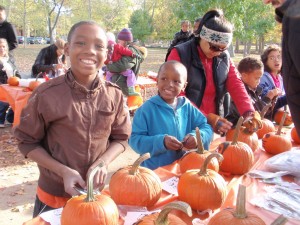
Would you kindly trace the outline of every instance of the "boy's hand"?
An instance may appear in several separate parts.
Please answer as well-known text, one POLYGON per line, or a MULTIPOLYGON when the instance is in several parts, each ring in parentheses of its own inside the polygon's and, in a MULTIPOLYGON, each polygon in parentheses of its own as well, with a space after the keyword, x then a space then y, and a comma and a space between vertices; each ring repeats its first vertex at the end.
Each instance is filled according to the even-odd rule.
POLYGON ((196 137, 192 136, 194 135, 189 134, 185 136, 182 142, 184 148, 191 149, 196 148, 197 146, 197 142, 196 137))
POLYGON ((81 176, 77 171, 70 168, 64 172, 62 177, 63 179, 65 192, 72 196, 76 195, 80 195, 79 194, 74 188, 74 187, 79 185, 80 187, 84 188, 86 185, 85 181, 83 180, 81 176))
POLYGON ((182 141, 181 143, 178 139, 172 136, 166 135, 164 139, 164 144, 167 149, 172 150, 181 150, 183 147, 182 141))
MULTIPOLYGON (((93 184, 94 190, 99 190, 101 191, 105 185, 105 179, 106 181, 108 171, 107 170, 107 166, 105 165, 101 167, 100 167, 96 173, 94 177, 94 181, 93 184)), ((94 167, 95 166, 91 166, 88 171, 86 181, 88 177, 88 176, 94 167)))

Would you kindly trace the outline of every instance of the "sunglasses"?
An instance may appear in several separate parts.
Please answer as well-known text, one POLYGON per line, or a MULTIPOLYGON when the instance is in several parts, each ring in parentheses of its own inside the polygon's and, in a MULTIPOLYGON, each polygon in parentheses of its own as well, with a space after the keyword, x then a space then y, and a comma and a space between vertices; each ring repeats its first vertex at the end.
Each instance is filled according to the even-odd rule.
POLYGON ((208 41, 209 47, 209 49, 214 52, 223 52, 228 49, 228 47, 222 48, 220 48, 220 47, 209 42, 208 41))

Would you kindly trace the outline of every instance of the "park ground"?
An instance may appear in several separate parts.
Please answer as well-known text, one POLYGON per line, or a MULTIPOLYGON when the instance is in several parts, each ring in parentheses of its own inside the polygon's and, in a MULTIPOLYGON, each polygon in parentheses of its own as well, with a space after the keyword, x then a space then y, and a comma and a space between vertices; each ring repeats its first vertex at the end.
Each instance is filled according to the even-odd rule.
MULTIPOLYGON (((35 198, 35 193, 37 185, 38 171, 36 164, 28 159, 26 159, 17 151, 17 143, 12 134, 12 128, 2 128, 0 131, 0 193, 1 197, 0 206, 0 225, 19 225, 32 218, 33 205, 35 198)), ((38 45, 30 45, 25 48, 21 45, 15 52, 15 57, 19 70, 24 77, 30 76, 31 67, 40 49, 46 46, 38 45)), ((150 71, 157 72, 159 67, 164 61, 166 49, 148 48, 148 55, 142 64, 140 73, 147 73, 150 71)), ((109 175, 111 176, 118 169, 131 164, 137 159, 138 155, 130 149, 128 149, 118 157, 109 167, 109 175)), ((235 62, 239 60, 241 56, 235 56, 235 62)))

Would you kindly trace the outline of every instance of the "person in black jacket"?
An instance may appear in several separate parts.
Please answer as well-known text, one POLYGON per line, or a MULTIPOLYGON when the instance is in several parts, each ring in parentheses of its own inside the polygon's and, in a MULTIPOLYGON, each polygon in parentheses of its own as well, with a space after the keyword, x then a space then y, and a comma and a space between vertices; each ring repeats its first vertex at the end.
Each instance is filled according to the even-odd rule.
POLYGON ((300 47, 299 43, 300 39, 300 32, 299 28, 300 20, 300 0, 263 0, 264 3, 267 4, 271 3, 275 8, 276 17, 277 21, 282 22, 282 49, 283 69, 282 67, 283 80, 287 101, 289 108, 291 113, 292 119, 296 128, 298 135, 300 135, 300 71, 300 47))
POLYGON ((9 53, 10 59, 14 62, 13 54, 13 50, 18 47, 17 34, 15 28, 11 23, 7 22, 6 18, 6 14, 5 7, 0 5, 0 38, 3 38, 7 40, 9 49, 9 53))
POLYGON ((65 41, 61 39, 57 39, 55 43, 49 46, 42 49, 41 50, 38 55, 32 67, 32 76, 35 77, 41 72, 46 72, 50 78, 52 78, 61 75, 65 73, 67 68, 66 65, 66 59, 64 53, 64 51, 65 41))

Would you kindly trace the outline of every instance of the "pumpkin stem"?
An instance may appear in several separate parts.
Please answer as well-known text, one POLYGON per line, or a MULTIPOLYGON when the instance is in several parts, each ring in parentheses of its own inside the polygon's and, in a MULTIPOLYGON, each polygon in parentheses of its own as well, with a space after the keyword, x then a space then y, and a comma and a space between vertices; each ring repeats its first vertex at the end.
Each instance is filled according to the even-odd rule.
POLYGON ((190 205, 185 202, 181 201, 176 201, 178 202, 172 202, 166 205, 159 214, 157 219, 155 221, 155 225, 166 225, 170 224, 168 220, 168 215, 170 212, 170 211, 174 209, 179 210, 183 212, 189 216, 190 218, 192 215, 192 210, 190 206, 190 205))
POLYGON ((271 225, 285 225, 283 224, 287 223, 288 219, 282 215, 280 215, 274 222, 273 221, 271 225))
POLYGON ((201 137, 199 128, 197 127, 196 126, 196 131, 197 147, 197 153, 202 154, 204 153, 204 149, 203 144, 201 137))
POLYGON ((146 153, 144 154, 137 159, 131 167, 130 171, 129 169, 129 174, 131 175, 135 175, 137 172, 138 168, 143 161, 145 161, 145 160, 150 158, 150 153, 146 153))
POLYGON ((260 113, 261 119, 263 119, 265 115, 269 108, 270 108, 271 104, 270 103, 266 105, 265 105, 261 111, 260 113))
POLYGON ((278 129, 276 133, 276 135, 280 135, 281 133, 282 128, 285 121, 287 115, 287 111, 284 111, 283 115, 280 122, 278 129))
POLYGON ((247 217, 246 206, 245 208, 246 202, 246 186, 240 184, 239 186, 237 198, 236 209, 234 213, 234 217, 241 219, 245 218, 247 217))
POLYGON ((232 145, 236 145, 237 143, 238 138, 241 126, 243 122, 244 118, 241 116, 238 121, 236 126, 232 142, 231 143, 232 145))
POLYGON ((87 181, 88 179, 87 186, 87 197, 85 199, 86 202, 90 202, 95 201, 94 193, 93 180, 95 175, 99 168, 103 167, 104 166, 105 166, 104 162, 102 160, 90 173, 88 176, 87 181))
POLYGON ((212 159, 212 158, 216 157, 220 164, 221 161, 223 161, 223 156, 221 154, 217 153, 213 153, 209 155, 205 160, 198 174, 201 176, 206 176, 207 174, 207 169, 208 165, 212 159))

